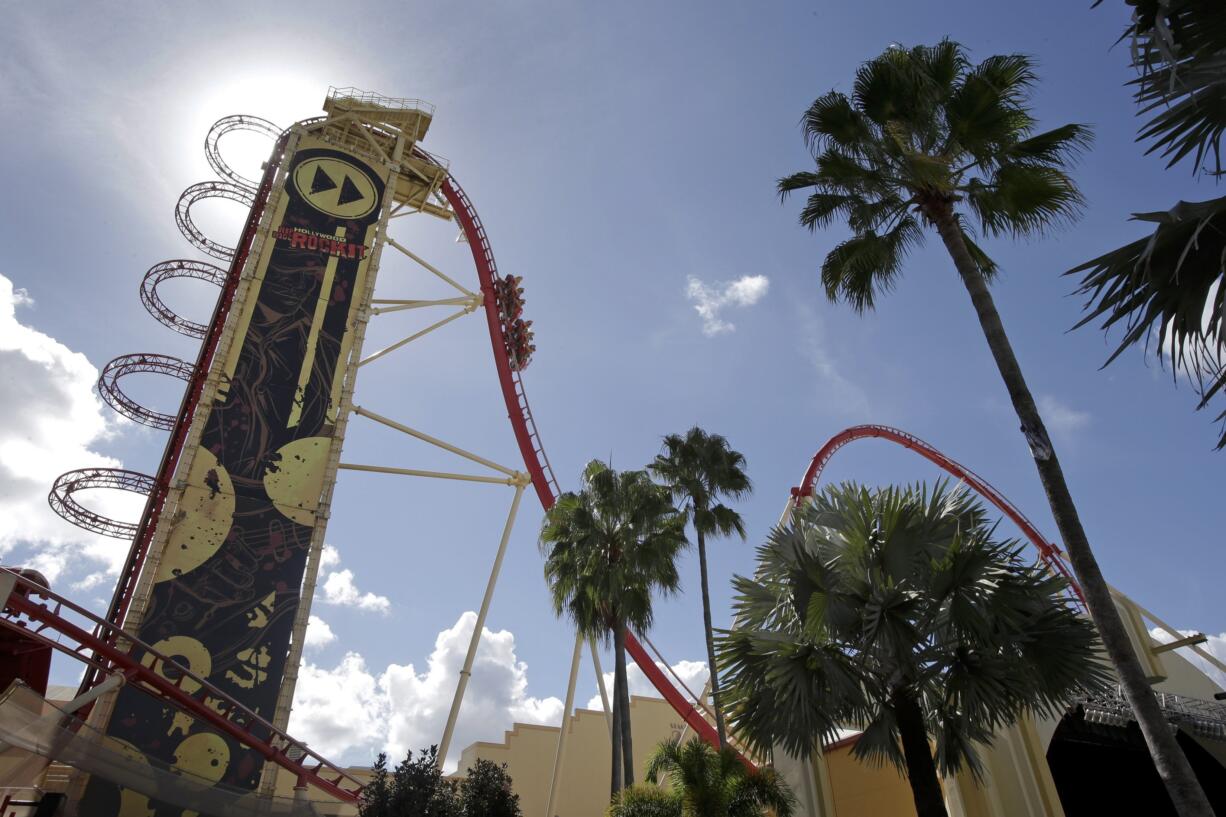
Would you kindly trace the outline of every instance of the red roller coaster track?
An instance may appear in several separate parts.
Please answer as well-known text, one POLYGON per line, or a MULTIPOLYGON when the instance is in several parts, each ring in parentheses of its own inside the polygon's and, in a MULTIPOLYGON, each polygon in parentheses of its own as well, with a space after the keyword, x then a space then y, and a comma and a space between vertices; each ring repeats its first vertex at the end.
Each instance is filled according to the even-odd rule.
POLYGON ((98 393, 108 405, 118 413, 136 422, 150 427, 168 431, 173 429, 177 420, 176 415, 158 412, 148 408, 124 393, 119 383, 120 378, 133 374, 148 373, 167 375, 188 383, 192 381, 194 367, 190 363, 169 355, 150 353, 136 353, 117 357, 105 365, 97 383, 98 393))
MULTIPOLYGON (((138 683, 148 693, 256 750, 264 757, 329 794, 349 803, 355 801, 362 788, 362 783, 271 724, 171 658, 96 615, 45 588, 33 579, 14 573, 14 590, 5 602, 0 624, 22 633, 27 638, 79 659, 100 673, 120 672, 128 683, 138 683), (65 615, 86 619, 91 629, 77 625, 65 615)), ((5 575, 13 572, 0 569, 5 575)))
POLYGON ((182 278, 201 280, 224 288, 227 277, 226 271, 209 263, 187 259, 174 259, 156 264, 148 270, 142 280, 139 297, 149 314, 165 326, 188 337, 204 339, 208 331, 209 326, 182 317, 164 303, 158 291, 159 284, 169 279, 182 278))
POLYGON ((825 466, 839 449, 856 440, 877 438, 889 441, 915 452, 951 475, 963 481, 995 506, 1016 525, 1039 552, 1041 558, 1049 568, 1066 578, 1079 601, 1084 602, 1080 589, 1058 546, 1044 538, 1019 509, 984 479, 971 470, 945 455, 935 447, 904 431, 881 425, 857 425, 844 430, 830 438, 813 457, 798 488, 793 489, 792 494, 798 501, 802 497, 811 495, 825 466))
MULTIPOLYGON (((98 683, 103 673, 115 670, 165 702, 256 748, 263 756, 295 774, 297 778, 350 803, 358 798, 360 785, 334 766, 188 671, 120 629, 142 565, 210 365, 285 144, 282 135, 256 192, 241 191, 254 200, 196 364, 189 373, 188 386, 156 479, 144 478, 149 497, 141 523, 133 527, 133 545, 106 618, 98 617, 45 589, 19 578, 20 590, 8 598, 0 624, 23 632, 86 663, 82 692, 98 683), (62 616, 66 610, 92 623, 89 631, 62 616), (306 752, 291 760, 290 748, 306 752), (184 678, 194 682, 194 690, 185 689, 184 678)), ((487 236, 473 205, 455 179, 449 176, 441 190, 454 212, 472 252, 481 287, 496 369, 507 410, 520 451, 541 505, 548 510, 554 503, 560 491, 536 428, 521 377, 509 360, 504 326, 495 298, 494 282, 499 276, 487 236)), ((912 450, 972 487, 1016 523, 1050 567, 1073 581, 1057 547, 1044 538, 1023 514, 981 477, 910 434, 883 426, 866 425, 849 428, 832 437, 814 456, 799 487, 792 490, 794 502, 811 494, 824 466, 838 449, 857 439, 881 438, 912 450)), ((714 728, 669 680, 634 636, 627 634, 627 650, 649 680, 695 733, 713 744, 719 742, 714 728)), ((188 190, 203 193, 203 185, 188 190)))

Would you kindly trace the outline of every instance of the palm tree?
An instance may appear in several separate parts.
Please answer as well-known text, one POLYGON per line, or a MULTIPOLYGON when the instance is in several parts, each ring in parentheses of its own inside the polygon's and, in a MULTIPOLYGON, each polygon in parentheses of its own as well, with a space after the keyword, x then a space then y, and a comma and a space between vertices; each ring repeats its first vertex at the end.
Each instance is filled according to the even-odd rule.
MULTIPOLYGON (((1171 359, 1174 374, 1183 371, 1191 377, 1201 398, 1197 409, 1203 409, 1216 394, 1226 394, 1226 196, 1201 202, 1180 202, 1166 211, 1133 214, 1133 219, 1155 225, 1151 234, 1076 267, 1066 274, 1084 273, 1078 292, 1089 296, 1079 327, 1102 318, 1104 331, 1118 325, 1125 331, 1108 364, 1130 346, 1148 342, 1156 330, 1155 351, 1161 360, 1171 359)), ((1187 159, 1196 172, 1222 177, 1220 142, 1226 126, 1226 6, 1217 0, 1128 0, 1135 13, 1124 35, 1131 40, 1132 64, 1139 74, 1132 82, 1140 115, 1149 116, 1137 138, 1152 142, 1146 153, 1160 152, 1169 168, 1187 159)), ((1216 419, 1223 424, 1217 448, 1226 450, 1226 409, 1216 419)))
POLYGON ((791 754, 807 758, 846 726, 863 730, 852 752, 862 759, 890 761, 906 773, 919 817, 946 817, 938 773, 951 774, 963 767, 981 773, 975 746, 991 744, 994 732, 1029 713, 1061 713, 1078 692, 1098 687, 1110 674, 1094 655, 1098 642, 1094 627, 1071 607, 1066 580, 1023 558, 1019 542, 997 540, 982 505, 964 490, 888 487, 874 491, 849 483, 827 488, 794 513, 789 523, 775 528, 759 551, 755 578, 735 577, 738 628, 721 636, 719 650, 731 720, 743 739, 764 751, 778 744, 791 754))
POLYGON ((680 817, 763 817, 769 809, 775 817, 791 817, 795 800, 785 782, 771 769, 751 770, 735 750, 726 746, 716 750, 700 738, 695 737, 682 744, 679 738, 661 743, 648 761, 645 778, 652 783, 658 783, 662 772, 667 775, 673 792, 680 802, 680 817))
POLYGON ((966 288, 1020 423, 1091 615, 1172 801, 1183 817, 1211 817, 1212 811, 1161 713, 1086 537, 1054 448, 1010 344, 988 287, 998 267, 967 233, 971 216, 987 235, 1033 236, 1076 216, 1083 199, 1065 169, 1069 160, 1090 141, 1087 127, 1072 123, 1038 134, 1027 103, 1036 78, 1029 58, 1019 55, 994 56, 972 66, 961 46, 946 39, 934 47, 892 48, 859 68, 851 97, 834 91, 817 99, 802 118, 806 139, 816 158, 816 170, 797 173, 778 181, 780 195, 812 188, 799 220, 812 231, 844 216, 854 235, 828 253, 820 273, 829 300, 844 299, 862 313, 896 282, 906 255, 923 241, 925 227, 935 228, 966 288))
POLYGON ((674 500, 692 521, 695 531, 699 560, 704 622, 713 709, 721 748, 728 746, 724 716, 721 705, 713 635, 706 552, 706 537, 738 535, 745 539, 744 524, 738 512, 720 502, 721 496, 739 500, 751 493, 751 483, 744 470, 745 456, 730 448, 725 437, 709 434, 696 425, 683 435, 671 434, 663 439, 663 452, 647 468, 668 487, 674 500))
POLYGON ((612 795, 635 781, 626 666, 625 637, 627 626, 641 632, 650 628, 653 618, 652 593, 674 594, 681 585, 675 559, 687 544, 684 518, 671 503, 666 489, 653 483, 645 470, 620 472, 595 459, 583 469, 581 490, 563 493, 544 518, 539 543, 546 558, 544 570, 556 615, 570 617, 580 634, 613 643, 615 657, 611 787, 612 795))

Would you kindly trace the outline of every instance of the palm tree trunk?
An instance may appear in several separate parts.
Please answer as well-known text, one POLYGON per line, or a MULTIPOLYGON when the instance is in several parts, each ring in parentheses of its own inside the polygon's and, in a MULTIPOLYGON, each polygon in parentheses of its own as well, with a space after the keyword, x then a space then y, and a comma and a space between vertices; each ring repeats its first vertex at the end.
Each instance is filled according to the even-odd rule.
POLYGON ((895 714, 906 764, 908 781, 912 791, 917 817, 948 817, 940 782, 932 755, 923 713, 913 695, 904 689, 897 689, 893 694, 891 700, 895 714))
POLYGON ((728 746, 725 723, 721 705, 713 635, 711 608, 708 581, 708 573, 704 533, 696 527, 696 535, 700 567, 701 587, 706 645, 707 649, 712 702, 715 715, 715 721, 721 749, 728 746))
POLYGON ((614 797, 622 790, 624 781, 621 749, 622 739, 622 716, 620 700, 616 692, 617 685, 615 669, 614 694, 612 710, 611 753, 612 757, 610 798, 614 797))
POLYGON ((1031 393, 1025 381, 984 278, 969 253, 950 204, 929 208, 928 215, 932 218, 973 302, 982 328, 1028 442, 1051 509, 1090 613, 1145 739, 1155 766, 1180 817, 1214 817, 1213 811, 1183 751, 1179 747, 1144 674, 1085 533, 1057 457, 1031 393))
POLYGON ((625 644, 625 624, 619 624, 615 637, 615 695, 619 701, 622 715, 621 726, 621 745, 623 770, 625 786, 629 787, 634 784, 634 769, 633 750, 625 644))

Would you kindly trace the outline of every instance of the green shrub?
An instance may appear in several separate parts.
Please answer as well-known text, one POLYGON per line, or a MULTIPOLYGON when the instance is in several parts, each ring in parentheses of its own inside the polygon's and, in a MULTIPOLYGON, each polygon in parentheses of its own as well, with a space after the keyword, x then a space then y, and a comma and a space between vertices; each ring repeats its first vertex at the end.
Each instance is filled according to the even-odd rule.
POLYGON ((650 784, 641 784, 624 789, 614 800, 607 811, 607 817, 681 817, 682 813, 681 799, 671 791, 650 784))
POLYGON ((466 777, 460 782, 459 791, 464 817, 522 817, 518 794, 514 793, 511 779, 506 770, 506 764, 500 765, 485 759, 479 759, 468 771, 466 777))

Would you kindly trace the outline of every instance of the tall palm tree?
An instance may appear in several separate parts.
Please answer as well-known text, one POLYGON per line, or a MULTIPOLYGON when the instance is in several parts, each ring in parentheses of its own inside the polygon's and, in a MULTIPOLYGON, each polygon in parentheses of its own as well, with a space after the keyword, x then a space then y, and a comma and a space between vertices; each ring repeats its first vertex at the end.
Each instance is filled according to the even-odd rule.
POLYGON ((963 489, 952 491, 943 482, 935 487, 868 489, 852 484, 828 487, 771 534, 759 551, 755 578, 736 577, 738 628, 720 636, 720 653, 731 720, 744 740, 764 750, 778 743, 792 754, 807 758, 847 725, 863 730, 852 752, 859 757, 892 762, 907 775, 919 817, 947 817, 937 771, 950 775, 963 767, 981 773, 975 746, 991 743, 994 732, 1028 713, 1061 713, 1077 694, 1102 684, 1109 674, 1094 654, 1099 641, 1092 625, 1071 608, 1066 580, 1024 558, 1018 541, 998 541, 982 505, 963 489))
POLYGON ((834 91, 817 99, 802 118, 806 139, 815 155, 816 168, 779 180, 780 195, 812 189, 799 220, 813 231, 843 216, 854 234, 827 254, 820 275, 829 300, 846 299, 857 312, 872 309, 877 296, 889 290, 901 273, 905 256, 923 241, 926 226, 936 230, 966 288, 1016 413, 1091 615, 1171 799, 1183 817, 1212 817, 1210 806, 1165 721, 1133 649, 1081 523, 1054 448, 1009 341, 988 286, 998 267, 967 233, 972 217, 986 235, 1034 236, 1076 215, 1083 199, 1065 169, 1071 157, 1088 144, 1091 135, 1085 125, 1069 124, 1037 134, 1028 103, 1035 76, 1030 59, 1020 55, 993 56, 973 66, 960 45, 946 40, 933 47, 891 48, 858 69, 851 97, 834 91))
POLYGON ((683 744, 679 738, 661 743, 649 759, 645 776, 650 783, 658 783, 662 773, 667 775, 670 788, 679 801, 681 817, 764 817, 768 809, 776 817, 791 817, 796 802, 789 788, 773 769, 751 770, 733 748, 725 747, 716 750, 700 738, 695 737, 683 744))
MULTIPOLYGON (((1197 409, 1204 409, 1215 395, 1226 395, 1226 196, 1201 202, 1179 202, 1165 211, 1134 214, 1132 219, 1154 225, 1151 234, 1076 267, 1065 274, 1084 273, 1078 292, 1089 296, 1079 327, 1102 318, 1102 328, 1123 327, 1123 333, 1107 364, 1129 347, 1147 342, 1157 332, 1156 352, 1160 360, 1172 362, 1173 373, 1189 374, 1201 398, 1197 409)), ((1217 0, 1127 0, 1135 12, 1124 36, 1130 39, 1138 115, 1148 117, 1137 138, 1151 143, 1146 153, 1160 153, 1170 167, 1189 160, 1195 173, 1223 177, 1220 144, 1226 125, 1226 5, 1217 0)), ((1223 429, 1216 448, 1226 450, 1226 412, 1217 415, 1223 429)))
POLYGON ((633 749, 630 720, 625 643, 627 626, 641 632, 649 629, 653 620, 653 593, 673 594, 681 586, 675 560, 687 544, 684 518, 672 504, 666 489, 653 483, 645 470, 620 472, 595 459, 584 468, 580 491, 563 493, 544 518, 539 543, 546 558, 544 571, 556 615, 570 617, 580 634, 613 643, 615 657, 611 786, 612 795, 634 782, 633 749))
POLYGON ((744 540, 746 534, 742 519, 736 511, 720 502, 720 498, 742 499, 753 490, 745 470, 745 457, 731 448, 724 436, 711 434, 696 426, 683 435, 671 434, 663 439, 663 451, 647 468, 668 487, 674 500, 694 525, 699 559, 702 601, 712 701, 720 747, 728 747, 725 720, 721 705, 714 644, 705 537, 738 535, 744 540))

